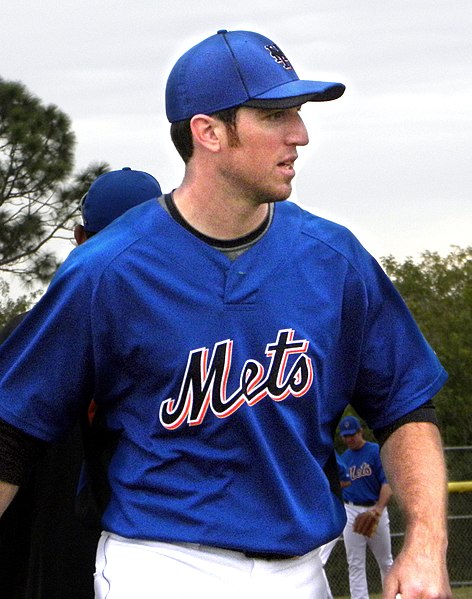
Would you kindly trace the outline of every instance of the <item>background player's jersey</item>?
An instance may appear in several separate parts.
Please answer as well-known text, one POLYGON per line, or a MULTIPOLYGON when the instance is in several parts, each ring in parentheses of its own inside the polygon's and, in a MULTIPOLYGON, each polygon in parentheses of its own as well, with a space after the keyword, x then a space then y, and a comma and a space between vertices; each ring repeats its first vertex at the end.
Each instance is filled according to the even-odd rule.
POLYGON ((346 501, 359 505, 368 505, 377 502, 382 484, 387 483, 384 471, 381 463, 379 445, 371 442, 366 442, 363 447, 357 450, 348 449, 342 454, 341 459, 348 473, 351 484, 347 487, 343 489, 343 496, 346 501))
POLYGON ((345 523, 345 509, 328 482, 337 477, 333 448, 333 431, 349 401, 371 428, 383 427, 428 401, 440 388, 447 376, 384 271, 346 229, 310 214, 289 202, 278 203, 268 233, 234 262, 175 222, 154 199, 134 208, 84 245, 74 250, 59 270, 45 295, 0 350, 0 418, 43 440, 57 439, 94 397, 108 427, 119 436, 108 474, 112 495, 102 521, 104 529, 126 537, 202 544, 244 550, 300 555, 340 535, 345 523))
POLYGON ((350 479, 349 474, 343 461, 342 460, 341 456, 336 452, 335 451, 336 462, 337 464, 339 481, 342 482, 350 482, 350 479))

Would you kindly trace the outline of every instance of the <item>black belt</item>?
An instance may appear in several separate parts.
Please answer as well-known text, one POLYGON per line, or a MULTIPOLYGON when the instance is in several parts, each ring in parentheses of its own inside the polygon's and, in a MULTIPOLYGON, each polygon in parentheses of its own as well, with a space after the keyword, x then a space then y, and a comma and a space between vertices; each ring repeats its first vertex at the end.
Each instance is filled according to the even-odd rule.
POLYGON ((259 552, 243 551, 244 555, 249 558, 254 559, 260 559, 270 561, 281 560, 294 559, 300 556, 294 556, 283 554, 271 553, 259 552))
POLYGON ((348 505, 351 505, 357 507, 372 507, 377 504, 375 503, 377 502, 366 502, 362 504, 357 504, 353 502, 349 501, 344 502, 348 505))

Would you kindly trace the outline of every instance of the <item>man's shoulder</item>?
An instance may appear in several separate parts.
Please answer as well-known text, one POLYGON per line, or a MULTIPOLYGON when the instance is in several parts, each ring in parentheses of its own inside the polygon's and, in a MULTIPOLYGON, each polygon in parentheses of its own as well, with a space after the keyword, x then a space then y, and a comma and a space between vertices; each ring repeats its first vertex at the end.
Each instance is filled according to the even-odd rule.
POLYGON ((284 212, 284 219, 288 214, 295 218, 300 218, 302 222, 302 230, 308 234, 319 236, 330 235, 350 238, 355 238, 352 232, 346 226, 318 215, 311 210, 304 204, 288 200, 276 205, 277 209, 284 212))
POLYGON ((295 204, 292 202, 285 202, 280 208, 288 214, 297 215, 300 220, 300 234, 323 245, 329 251, 331 251, 357 268, 362 268, 362 265, 374 259, 372 257, 352 231, 344 225, 315 214, 302 205, 295 204))
POLYGON ((111 264, 134 245, 159 238, 159 225, 165 213, 155 199, 143 203, 128 211, 86 242, 73 250, 63 265, 82 269, 86 272, 99 272, 111 264))
POLYGON ((367 440, 364 446, 365 453, 368 453, 372 455, 378 455, 380 452, 380 448, 379 444, 374 442, 368 441, 367 440))

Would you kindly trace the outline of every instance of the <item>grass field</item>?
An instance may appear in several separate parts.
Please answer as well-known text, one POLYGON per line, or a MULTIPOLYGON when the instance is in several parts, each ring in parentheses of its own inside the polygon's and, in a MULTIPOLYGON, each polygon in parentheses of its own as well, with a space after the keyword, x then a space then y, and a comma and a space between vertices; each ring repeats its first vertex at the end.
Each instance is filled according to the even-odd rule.
POLYGON ((453 589, 453 595, 454 599, 472 599, 472 587, 465 587, 461 588, 453 589))
MULTIPOLYGON (((454 599, 472 599, 472 587, 463 587, 459 588, 453 588, 453 595, 454 599)), ((381 594, 370 594, 370 599, 381 599, 381 594)), ((336 596, 335 599, 350 599, 350 596, 336 596)))

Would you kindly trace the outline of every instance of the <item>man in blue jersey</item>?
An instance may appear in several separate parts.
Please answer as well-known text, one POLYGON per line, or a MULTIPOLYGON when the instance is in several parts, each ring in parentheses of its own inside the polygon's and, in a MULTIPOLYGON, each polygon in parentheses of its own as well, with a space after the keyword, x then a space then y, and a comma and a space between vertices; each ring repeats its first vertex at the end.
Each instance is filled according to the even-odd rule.
MULTIPOLYGON (((255 32, 222 30, 187 51, 172 68, 166 87, 166 109, 173 140, 186 165, 183 182, 171 193, 138 207, 68 257, 45 295, 14 338, 0 349, 0 415, 10 436, 21 437, 22 457, 0 450, 7 468, 21 470, 34 446, 56 438, 73 423, 79 409, 93 396, 108 428, 118 438, 107 473, 111 494, 101 521, 103 532, 98 548, 95 580, 96 598, 125 599, 165 593, 173 597, 315 599, 325 590, 319 547, 342 533, 346 519, 337 474, 333 434, 345 408, 350 402, 380 438, 387 475, 410 520, 408 541, 386 580, 386 599, 401 592, 404 598, 450 598, 445 561, 445 468, 431 400, 448 376, 383 270, 347 229, 317 217, 288 202, 298 147, 308 144, 308 134, 299 112, 302 103, 335 100, 345 91, 341 83, 300 80, 288 58, 273 41, 255 32), (44 362, 55 365, 44 382, 36 374, 47 370, 44 362), (434 482, 426 473, 425 462, 435 462, 434 482)), ((5 483, 2 487, 5 505, 16 488, 5 483)))
POLYGON ((382 584, 393 563, 391 545, 389 520, 387 506, 392 494, 382 466, 378 444, 366 441, 359 420, 353 416, 346 416, 341 421, 339 427, 340 435, 348 448, 341 457, 352 483, 342 491, 346 506, 347 522, 343 534, 349 569, 350 594, 352 599, 369 599, 366 572, 366 547, 370 548, 379 566, 382 584), (363 520, 368 524, 368 529, 359 530, 359 523, 363 520))
MULTIPOLYGON (((100 530, 90 526, 90 514, 96 512, 98 496, 103 494, 104 481, 88 480, 81 493, 81 516, 87 514, 87 527, 77 517, 77 487, 84 456, 83 440, 88 441, 94 430, 89 425, 86 413, 83 418, 63 440, 49 447, 36 463, 33 471, 0 521, 0 598, 7 599, 85 599, 93 598, 93 577, 96 548, 100 530)), ((161 195, 160 187, 153 175, 126 167, 120 170, 104 173, 94 181, 80 202, 82 222, 74 227, 74 239, 79 246, 98 233, 127 210, 151 198, 161 195)), ((25 317, 24 313, 13 318, 0 332, 0 344, 5 341, 25 317)))

